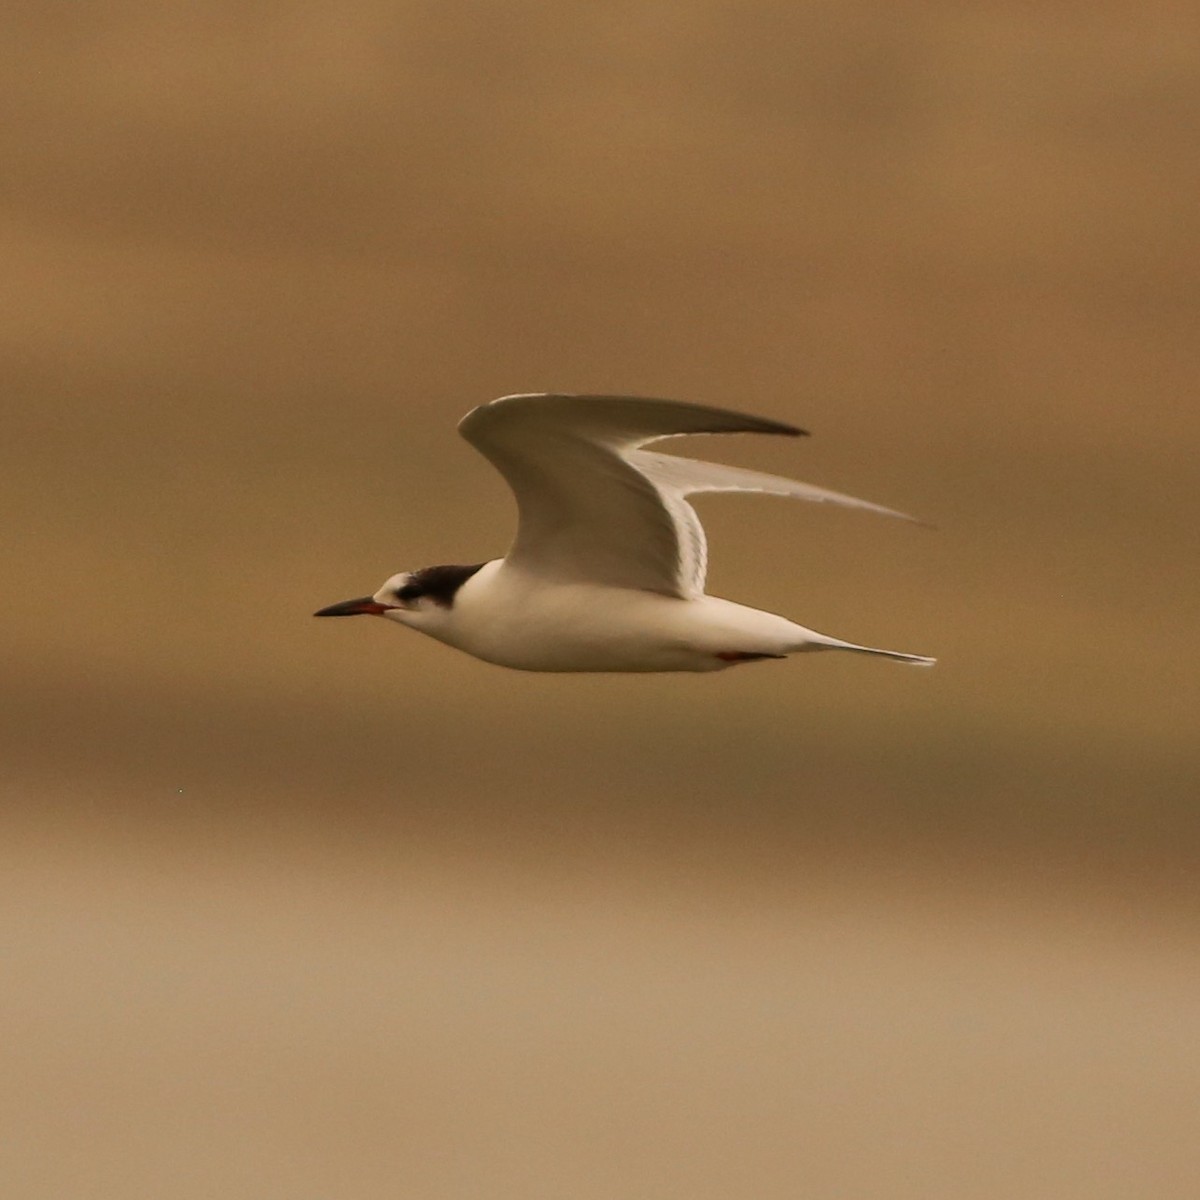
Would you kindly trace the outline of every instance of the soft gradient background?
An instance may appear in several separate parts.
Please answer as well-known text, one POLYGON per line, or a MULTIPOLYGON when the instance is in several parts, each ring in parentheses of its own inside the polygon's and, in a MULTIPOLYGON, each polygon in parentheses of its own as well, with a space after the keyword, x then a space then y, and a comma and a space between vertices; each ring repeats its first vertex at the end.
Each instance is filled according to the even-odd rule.
POLYGON ((1193 1198, 1200 1189, 1200 946, 1195 883, 1200 834, 1197 374, 1200 16, 1184 3, 662 3, 45 3, 9 4, 0 41, 3 426, 0 489, 7 534, 0 832, 0 1189, 6 1198, 305 1200, 512 1198, 1193 1198), (504 486, 453 432, 467 408, 506 391, 634 391, 734 406, 806 425, 809 441, 715 440, 701 450, 918 512, 937 532, 761 498, 708 498, 713 590, 855 640, 941 656, 934 672, 833 654, 694 678, 533 677, 492 669, 382 622, 312 622, 315 607, 374 589, 393 570, 502 554, 513 518, 504 486))

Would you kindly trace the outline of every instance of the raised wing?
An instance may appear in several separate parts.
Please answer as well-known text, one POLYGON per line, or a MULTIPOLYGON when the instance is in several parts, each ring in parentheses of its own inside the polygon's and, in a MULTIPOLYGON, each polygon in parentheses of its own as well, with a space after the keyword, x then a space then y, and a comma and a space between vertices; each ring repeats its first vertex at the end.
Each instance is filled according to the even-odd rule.
POLYGON ((686 510, 699 537, 693 540, 690 554, 684 555, 684 567, 690 595, 703 592, 707 563, 707 546, 698 518, 686 499, 688 495, 707 492, 745 492, 777 495, 868 511, 885 516, 921 523, 905 513, 821 487, 762 472, 635 449, 628 456, 631 463, 655 484, 671 511, 686 510))
POLYGON ((762 472, 646 451, 636 451, 629 455, 630 461, 660 485, 677 490, 683 495, 710 492, 748 492, 772 494, 867 511, 919 524, 926 524, 911 515, 881 505, 817 486, 762 472))
POLYGON ((685 497, 699 491, 760 491, 863 508, 893 516, 905 515, 848 496, 766 474, 642 451, 642 445, 665 437, 697 433, 759 432, 796 436, 806 432, 786 424, 714 408, 665 400, 630 397, 534 394, 504 397, 471 411, 458 426, 462 435, 498 468, 518 501, 518 534, 505 560, 520 569, 561 581, 588 582, 689 597, 703 592, 707 552, 702 526, 685 497))

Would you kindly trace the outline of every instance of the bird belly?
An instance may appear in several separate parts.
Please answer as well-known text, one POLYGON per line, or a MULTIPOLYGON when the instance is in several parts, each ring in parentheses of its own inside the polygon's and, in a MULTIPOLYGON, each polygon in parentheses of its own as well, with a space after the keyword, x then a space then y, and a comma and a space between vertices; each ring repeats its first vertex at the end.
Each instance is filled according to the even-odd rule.
POLYGON ((473 579, 461 591, 452 624, 434 636, 481 659, 515 669, 554 672, 700 672, 720 670, 752 657, 781 655, 796 647, 795 626, 782 618, 710 597, 685 599, 644 592, 582 584, 550 584, 521 577, 505 579, 504 572, 492 572, 472 588, 473 579))

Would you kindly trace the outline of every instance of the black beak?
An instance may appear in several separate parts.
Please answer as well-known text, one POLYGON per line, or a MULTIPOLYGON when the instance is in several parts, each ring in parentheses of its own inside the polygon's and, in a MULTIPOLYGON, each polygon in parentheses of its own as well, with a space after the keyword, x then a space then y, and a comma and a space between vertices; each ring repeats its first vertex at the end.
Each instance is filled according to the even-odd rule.
POLYGON ((389 606, 378 603, 372 597, 368 596, 341 602, 321 609, 312 615, 319 617, 345 616, 366 614, 377 615, 387 611, 389 606))

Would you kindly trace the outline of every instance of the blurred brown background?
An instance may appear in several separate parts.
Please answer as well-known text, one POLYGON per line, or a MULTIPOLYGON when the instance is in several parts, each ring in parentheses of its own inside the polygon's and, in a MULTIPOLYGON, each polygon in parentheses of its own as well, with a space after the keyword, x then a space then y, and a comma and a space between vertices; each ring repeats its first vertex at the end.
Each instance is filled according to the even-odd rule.
POLYGON ((0 488, 10 538, 0 743, 4 1074, 0 1189, 6 1197, 545 1197, 1194 1197, 1200 1184, 1197 675, 1197 231, 1200 22, 1192 5, 823 3, 219 3, 179 6, 9 4, 0 41, 3 407, 0 488), (506 391, 630 391, 728 405, 806 425, 812 440, 715 442, 702 450, 895 505, 939 523, 936 532, 754 497, 702 500, 714 557, 709 589, 850 639, 941 656, 932 673, 833 654, 702 677, 533 677, 493 669, 382 622, 313 623, 314 607, 374 589, 393 570, 501 555, 513 520, 504 486, 453 432, 467 408, 506 391))

